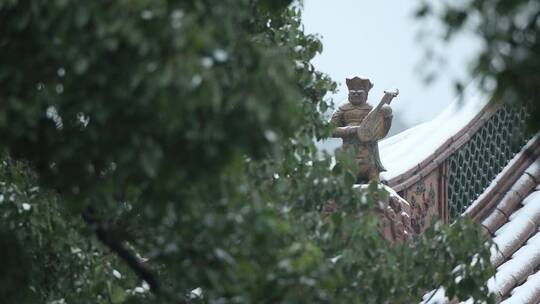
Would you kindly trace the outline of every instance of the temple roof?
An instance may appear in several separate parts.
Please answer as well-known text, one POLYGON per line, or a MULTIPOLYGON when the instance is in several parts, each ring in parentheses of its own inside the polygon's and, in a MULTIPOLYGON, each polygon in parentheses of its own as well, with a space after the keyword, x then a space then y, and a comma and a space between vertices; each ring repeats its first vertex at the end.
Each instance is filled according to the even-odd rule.
MULTIPOLYGON (((492 250, 491 261, 496 269, 496 275, 487 282, 489 288, 496 295, 497 303, 540 304, 540 134, 531 137, 522 132, 527 109, 483 102, 477 98, 471 97, 463 104, 454 103, 437 118, 380 142, 380 151, 383 164, 388 170, 382 176, 389 186, 396 191, 402 206, 385 216, 386 220, 394 217, 399 223, 390 225, 387 238, 395 240, 412 233, 421 233, 431 224, 430 219, 433 214, 449 224, 460 216, 466 216, 481 224, 486 238, 491 238, 496 245, 492 250), (404 219, 410 222, 410 229, 404 219)), ((456 303, 445 298, 443 291, 439 290, 429 303, 456 303)))
MULTIPOLYGON (((493 238, 494 246, 491 250, 491 261, 496 270, 495 276, 489 279, 487 283, 490 290, 496 297, 496 303, 515 304, 540 303, 540 162, 538 157, 540 153, 540 136, 535 136, 508 164, 462 216, 468 216, 480 223, 484 229, 484 236, 493 238)), ((444 296, 444 291, 439 291, 428 303, 455 303, 444 296)), ((424 298, 428 298, 432 295, 428 293, 424 298)))
POLYGON ((465 216, 470 216, 474 219, 481 222, 486 235, 492 237, 496 247, 492 248, 491 261, 496 268, 496 275, 488 281, 488 286, 495 294, 498 301, 504 300, 504 303, 540 303, 540 163, 537 156, 540 151, 540 140, 538 136, 533 139, 528 144, 500 174, 500 179, 496 180, 472 206, 465 212, 465 216), (511 182, 506 182, 510 175, 514 176, 511 182), (489 196, 494 196, 490 201, 489 196))
POLYGON ((472 91, 472 89, 468 89, 464 97, 467 102, 454 101, 440 114, 432 120, 413 127, 393 136, 387 138, 379 142, 379 147, 381 159, 387 171, 381 174, 382 178, 388 180, 398 178, 412 169, 417 168, 419 164, 435 155, 438 149, 444 146, 455 137, 460 135, 460 131, 469 129, 468 125, 477 120, 477 117, 483 113, 487 103, 487 99, 472 91))

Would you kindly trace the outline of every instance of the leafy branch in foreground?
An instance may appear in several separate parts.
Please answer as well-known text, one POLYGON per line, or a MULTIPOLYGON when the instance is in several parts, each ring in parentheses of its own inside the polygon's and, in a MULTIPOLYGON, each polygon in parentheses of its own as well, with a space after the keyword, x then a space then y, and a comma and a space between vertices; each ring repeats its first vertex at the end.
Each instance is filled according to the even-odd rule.
MULTIPOLYGON (((421 0, 416 13, 417 17, 426 21, 436 20, 442 27, 444 32, 441 41, 449 41, 460 33, 473 33, 482 42, 482 47, 472 62, 471 76, 479 81, 481 88, 489 94, 494 101, 526 106, 530 115, 528 122, 528 131, 534 133, 540 130, 540 86, 540 60, 537 55, 540 51, 540 6, 536 0, 469 0, 456 2, 432 3, 421 0)), ((455 84, 458 89, 463 89, 464 85, 459 82, 455 84)))

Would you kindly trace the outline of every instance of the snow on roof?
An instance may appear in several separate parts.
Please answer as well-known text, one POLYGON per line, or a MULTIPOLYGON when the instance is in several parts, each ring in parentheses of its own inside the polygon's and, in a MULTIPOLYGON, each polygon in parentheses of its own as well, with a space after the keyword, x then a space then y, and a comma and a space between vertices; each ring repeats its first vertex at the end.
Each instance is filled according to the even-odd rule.
POLYGON ((432 291, 424 295, 423 298, 422 302, 419 303, 421 304, 445 304, 449 302, 449 300, 446 296, 445 294, 445 290, 442 286, 440 288, 436 290, 432 290, 432 291))
POLYGON ((388 180, 397 176, 414 167, 433 153, 433 152, 464 127, 480 112, 487 103, 488 99, 473 88, 473 85, 469 85, 464 93, 463 102, 457 99, 453 102, 439 115, 431 121, 421 124, 379 142, 379 147, 381 160, 387 171, 381 174, 382 178, 388 180))
POLYGON ((512 295, 506 300, 500 304, 513 304, 534 303, 533 301, 539 297, 540 297, 540 271, 527 278, 526 282, 512 291, 512 295))
POLYGON ((495 276, 488 280, 488 286, 491 291, 500 293, 503 296, 513 289, 515 285, 519 285, 521 282, 517 281, 516 275, 529 272, 530 264, 536 264, 540 263, 540 232, 537 232, 527 243, 512 255, 512 258, 497 268, 497 271, 495 276))
MULTIPOLYGON (((495 276, 488 280, 488 287, 500 299, 508 298, 502 303, 532 303, 540 298, 540 272, 538 268, 540 264, 540 191, 533 190, 521 202, 522 207, 515 210, 510 214, 507 222, 501 227, 495 231, 493 240, 498 248, 492 248, 492 261, 497 267, 495 276)), ((537 164, 533 163, 527 170, 537 169, 537 164)))
MULTIPOLYGON (((491 261, 496 268, 496 275, 489 279, 487 283, 491 292, 495 293, 497 301, 506 300, 502 303, 537 303, 540 299, 540 189, 536 186, 538 182, 533 185, 521 182, 524 177, 538 181, 540 167, 540 162, 536 161, 527 167, 515 181, 510 188, 520 193, 529 193, 514 206, 510 209, 503 203, 504 199, 499 202, 493 212, 506 212, 504 223, 494 227, 493 240, 496 246, 491 248, 491 261)), ((442 292, 438 291, 429 303, 449 303, 442 292)), ((424 295, 424 303, 434 292, 424 295)), ((507 170, 516 170, 512 167, 507 167, 507 170)), ((511 191, 503 189, 499 187, 499 191, 511 191)), ((467 304, 472 301, 461 302, 467 304)))
MULTIPOLYGON (((530 232, 530 227, 535 230, 540 221, 540 192, 536 191, 529 195, 522 203, 524 206, 512 214, 509 221, 495 232, 495 236, 493 239, 494 243, 498 246, 498 250, 502 252, 508 252, 508 247, 514 247, 524 236, 526 239, 530 232)), ((492 259, 498 254, 495 249, 492 252, 492 259)))

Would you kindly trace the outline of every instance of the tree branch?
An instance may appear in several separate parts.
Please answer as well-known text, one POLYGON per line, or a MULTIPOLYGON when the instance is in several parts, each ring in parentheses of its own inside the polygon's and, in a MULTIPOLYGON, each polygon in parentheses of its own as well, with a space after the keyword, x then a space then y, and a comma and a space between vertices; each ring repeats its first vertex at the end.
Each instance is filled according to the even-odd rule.
POLYGON ((95 210, 91 207, 88 207, 84 212, 82 216, 84 220, 94 231, 98 240, 119 256, 135 273, 138 277, 146 282, 149 286, 152 292, 156 294, 160 294, 160 286, 156 276, 153 271, 131 252, 127 248, 121 239, 116 238, 115 235, 109 225, 102 222, 97 218, 95 210))

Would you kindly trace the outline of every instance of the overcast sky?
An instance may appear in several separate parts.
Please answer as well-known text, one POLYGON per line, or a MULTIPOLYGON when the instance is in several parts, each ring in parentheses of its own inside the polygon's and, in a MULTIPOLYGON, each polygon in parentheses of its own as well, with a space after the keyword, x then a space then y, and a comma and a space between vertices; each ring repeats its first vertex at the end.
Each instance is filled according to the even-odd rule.
MULTIPOLYGON (((438 114, 451 102, 456 99, 452 80, 467 75, 467 66, 479 45, 470 37, 463 37, 448 46, 440 46, 446 55, 447 65, 438 80, 429 86, 424 85, 418 69, 418 65, 425 65, 425 45, 420 44, 416 38, 422 23, 412 17, 415 8, 419 1, 403 1, 379 0, 375 1, 341 0, 328 1, 318 0, 304 0, 303 20, 306 33, 317 33, 321 35, 324 48, 323 53, 315 58, 314 65, 320 70, 328 74, 339 83, 338 94, 331 96, 336 104, 344 102, 347 96, 345 77, 362 76, 370 78, 374 85, 369 98, 370 103, 375 104, 380 100, 385 89, 399 88, 400 95, 392 104, 394 116, 398 115, 411 125, 429 120, 438 114)), ((431 25, 427 28, 431 34, 441 29, 431 25)))

